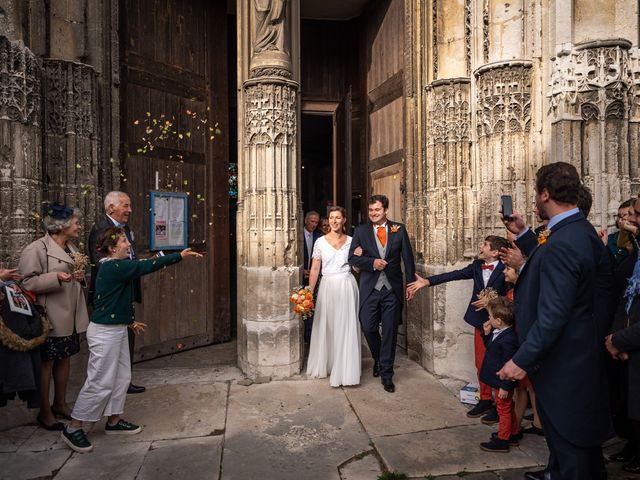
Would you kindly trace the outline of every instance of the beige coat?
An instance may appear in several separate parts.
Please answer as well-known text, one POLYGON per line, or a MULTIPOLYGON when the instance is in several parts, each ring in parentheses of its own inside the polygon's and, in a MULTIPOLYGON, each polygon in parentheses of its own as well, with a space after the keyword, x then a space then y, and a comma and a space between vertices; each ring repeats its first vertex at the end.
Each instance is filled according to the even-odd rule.
MULTIPOLYGON (((21 254, 19 265, 19 271, 24 276, 23 287, 37 294, 37 303, 45 307, 52 329, 50 336, 55 337, 62 337, 71 335, 75 331, 79 333, 86 331, 89 322, 83 286, 75 280, 68 282, 59 282, 57 276, 58 272, 73 273, 73 260, 50 236, 46 235, 27 246, 21 254)), ((70 241, 67 245, 72 252, 76 252, 77 248, 70 241)))

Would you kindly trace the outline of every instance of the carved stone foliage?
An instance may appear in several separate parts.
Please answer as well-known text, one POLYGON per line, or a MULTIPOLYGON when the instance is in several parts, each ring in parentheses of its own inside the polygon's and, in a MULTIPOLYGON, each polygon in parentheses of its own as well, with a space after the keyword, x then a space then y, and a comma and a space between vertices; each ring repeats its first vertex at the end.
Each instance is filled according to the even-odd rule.
POLYGON ((70 133, 85 137, 93 137, 97 132, 97 89, 96 74, 92 67, 87 65, 59 60, 46 60, 44 64, 45 106, 45 131, 50 134, 63 135, 70 133))
POLYGON ((438 79, 438 31, 437 27, 438 23, 438 16, 437 12, 438 6, 438 0, 432 0, 432 57, 431 61, 433 70, 433 79, 438 79))
POLYGON ((489 28, 490 24, 489 7, 489 0, 484 0, 483 5, 483 22, 482 26, 483 30, 483 37, 482 35, 483 43, 483 55, 484 63, 489 63, 489 51, 490 45, 489 28))
POLYGON ((294 146, 296 137, 296 122, 297 90, 292 84, 258 83, 245 87, 245 140, 246 144, 280 143, 294 146))
POLYGON ((485 67, 476 73, 477 79, 477 108, 476 117, 478 138, 505 132, 529 132, 531 120, 531 63, 515 62, 513 63, 495 64, 485 67))
POLYGON ((637 57, 637 52, 630 52, 628 42, 620 42, 616 44, 606 45, 597 44, 575 49, 568 54, 559 56, 553 60, 550 84, 550 111, 556 118, 565 116, 586 120, 603 120, 607 118, 623 119, 628 117, 628 104, 637 105, 637 96, 640 91, 640 64, 637 57))
POLYGON ((470 106, 468 97, 469 91, 469 79, 458 79, 437 85, 433 85, 428 88, 429 99, 428 104, 428 144, 442 143, 450 141, 457 142, 469 140, 470 117, 470 106))
POLYGON ((465 0, 464 6, 464 10, 465 44, 466 68, 466 72, 468 76, 470 76, 471 70, 471 60, 472 54, 471 39, 472 35, 471 12, 471 0, 465 0))
POLYGON ((41 67, 35 55, 21 42, 12 42, 4 36, 0 36, 0 118, 35 125, 39 124, 40 104, 40 87, 41 67))

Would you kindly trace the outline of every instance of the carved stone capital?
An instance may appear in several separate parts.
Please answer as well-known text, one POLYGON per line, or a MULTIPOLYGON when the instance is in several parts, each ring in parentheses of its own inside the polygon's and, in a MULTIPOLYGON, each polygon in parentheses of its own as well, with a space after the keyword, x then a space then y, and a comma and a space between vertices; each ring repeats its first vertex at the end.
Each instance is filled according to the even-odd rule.
POLYGON ((427 120, 428 144, 451 142, 470 141, 470 104, 469 100, 470 84, 470 78, 457 78, 459 79, 439 80, 427 86, 428 104, 427 120))
POLYGON ((288 69, 279 67, 258 67, 251 70, 249 77, 250 79, 267 78, 280 78, 289 80, 292 79, 292 73, 288 69))
POLYGON ((296 145, 296 125, 297 89, 294 85, 286 83, 254 83, 245 85, 245 144, 277 144, 296 145))
POLYGON ((506 132, 529 132, 531 120, 531 61, 509 61, 489 64, 476 70, 476 100, 477 104, 476 113, 476 125, 478 138, 506 132))
POLYGON ((62 135, 72 133, 78 136, 93 137, 97 134, 97 74, 92 67, 84 64, 60 60, 46 59, 44 63, 45 119, 45 132, 49 134, 62 135))
POLYGON ((630 115, 635 116, 640 92, 640 66, 637 49, 631 49, 628 41, 615 40, 604 42, 595 42, 579 45, 569 52, 552 59, 549 94, 550 111, 556 120, 564 119, 575 120, 603 120, 607 118, 627 118, 630 104, 634 107, 630 115))
POLYGON ((35 55, 20 41, 12 42, 6 37, 0 35, 0 119, 15 121, 27 124, 38 125, 40 112, 40 96, 41 66, 35 55))

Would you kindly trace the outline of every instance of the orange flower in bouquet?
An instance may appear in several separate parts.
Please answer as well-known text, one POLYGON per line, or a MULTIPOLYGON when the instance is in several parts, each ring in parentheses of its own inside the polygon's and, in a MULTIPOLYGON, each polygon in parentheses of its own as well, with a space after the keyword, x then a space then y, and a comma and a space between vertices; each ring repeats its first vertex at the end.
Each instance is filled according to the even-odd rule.
POLYGON ((313 314, 314 308, 313 293, 307 288, 301 286, 292 290, 290 294, 290 301, 293 305, 293 311, 303 319, 305 319, 313 314))

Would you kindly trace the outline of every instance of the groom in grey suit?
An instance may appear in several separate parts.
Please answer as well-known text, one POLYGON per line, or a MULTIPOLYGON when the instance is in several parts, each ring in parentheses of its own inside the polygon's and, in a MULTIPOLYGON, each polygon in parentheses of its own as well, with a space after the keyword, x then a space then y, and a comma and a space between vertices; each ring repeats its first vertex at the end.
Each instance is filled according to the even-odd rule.
MULTIPOLYGON (((406 283, 415 281, 415 268, 412 251, 405 225, 387 220, 389 200, 385 195, 372 195, 368 201, 369 222, 358 227, 354 232, 349 253, 349 264, 360 269, 360 305, 359 314, 361 326, 374 360, 373 377, 380 376, 384 389, 391 393, 395 391, 395 386, 392 380, 397 334, 404 302, 405 294, 401 264, 404 264, 406 283), (354 252, 360 246, 363 254, 358 256, 354 252), (382 337, 379 331, 379 325, 382 325, 382 337)), ((411 299, 412 293, 406 298, 411 299)))

